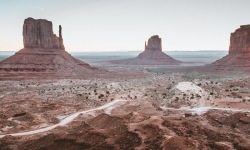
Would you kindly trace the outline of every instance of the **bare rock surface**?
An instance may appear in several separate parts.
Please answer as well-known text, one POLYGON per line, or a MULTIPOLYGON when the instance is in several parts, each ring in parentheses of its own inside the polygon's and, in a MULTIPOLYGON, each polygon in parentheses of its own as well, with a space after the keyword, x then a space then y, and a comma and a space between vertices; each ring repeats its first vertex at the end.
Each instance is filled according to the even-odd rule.
POLYGON ((152 36, 150 39, 149 37, 148 44, 145 42, 145 51, 148 50, 157 50, 162 51, 162 42, 161 38, 157 35, 152 36))
POLYGON ((233 33, 231 33, 230 43, 229 50, 229 54, 221 59, 219 60, 218 60, 210 65, 209 66, 216 69, 217 70, 250 70, 250 25, 243 25, 233 33))
POLYGON ((229 51, 230 55, 232 53, 250 53, 250 25, 243 25, 233 33, 231 33, 230 44, 229 51))
POLYGON ((40 19, 26 18, 23 25, 23 38, 24 48, 33 48, 52 49, 64 49, 63 41, 62 36, 62 28, 60 24, 59 28, 59 37, 55 36, 57 35, 53 33, 53 26, 51 21, 48 21, 44 19, 40 19))
POLYGON ((149 43, 145 42, 145 50, 141 53, 135 58, 131 59, 121 60, 111 61, 112 63, 119 64, 138 65, 178 65, 182 62, 177 60, 169 56, 162 51, 162 39, 157 35, 155 35, 150 38, 149 38, 148 42, 149 43))
POLYGON ((40 78, 49 78, 53 77, 57 78, 62 77, 70 77, 79 76, 83 77, 92 76, 106 71, 93 67, 88 64, 73 57, 69 54, 65 50, 63 43, 62 32, 62 28, 60 24, 59 29, 59 38, 53 32, 52 22, 48 21, 44 19, 38 19, 28 18, 24 20, 23 31, 23 40, 24 48, 15 53, 14 55, 0 62, 0 80, 12 79, 33 78, 39 77, 40 78))

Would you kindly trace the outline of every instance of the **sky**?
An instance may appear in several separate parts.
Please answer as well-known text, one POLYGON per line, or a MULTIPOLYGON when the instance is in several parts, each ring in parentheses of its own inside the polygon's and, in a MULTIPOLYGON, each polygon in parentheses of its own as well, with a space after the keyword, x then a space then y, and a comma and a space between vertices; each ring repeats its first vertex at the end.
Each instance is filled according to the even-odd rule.
POLYGON ((163 51, 188 50, 228 50, 229 46, 230 33, 233 32, 243 24, 250 24, 250 0, 0 0, 0 51, 16 51, 23 48, 22 29, 24 19, 31 17, 37 19, 46 19, 53 22, 54 33, 58 34, 58 25, 62 25, 63 31, 64 45, 67 51, 76 52, 111 51, 139 51, 144 49, 144 42, 153 35, 159 35, 162 39, 163 51))

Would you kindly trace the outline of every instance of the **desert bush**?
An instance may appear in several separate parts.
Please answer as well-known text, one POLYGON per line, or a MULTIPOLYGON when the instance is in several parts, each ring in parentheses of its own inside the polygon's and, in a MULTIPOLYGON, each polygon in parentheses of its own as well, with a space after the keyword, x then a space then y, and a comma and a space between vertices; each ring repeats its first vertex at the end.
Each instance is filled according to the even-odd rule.
POLYGON ((100 99, 105 96, 102 94, 101 94, 97 97, 100 99))

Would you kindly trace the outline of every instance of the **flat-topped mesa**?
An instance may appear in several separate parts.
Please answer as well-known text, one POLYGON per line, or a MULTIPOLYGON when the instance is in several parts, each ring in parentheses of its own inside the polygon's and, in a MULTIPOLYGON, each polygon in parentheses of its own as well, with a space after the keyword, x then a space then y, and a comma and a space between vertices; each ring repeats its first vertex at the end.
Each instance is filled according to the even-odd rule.
POLYGON ((145 42, 145 50, 157 50, 162 51, 162 42, 161 38, 157 35, 156 35, 152 36, 152 37, 148 39, 148 43, 145 42))
POLYGON ((53 26, 52 22, 44 19, 40 19, 26 18, 23 25, 23 38, 24 48, 30 48, 49 49, 60 49, 64 50, 65 49, 63 43, 62 32, 62 28, 60 24, 59 29, 59 37, 56 36, 53 31, 53 26))
POLYGON ((231 34, 230 41, 229 54, 236 53, 250 53, 250 25, 243 25, 238 29, 234 31, 236 32, 232 33, 231 34))

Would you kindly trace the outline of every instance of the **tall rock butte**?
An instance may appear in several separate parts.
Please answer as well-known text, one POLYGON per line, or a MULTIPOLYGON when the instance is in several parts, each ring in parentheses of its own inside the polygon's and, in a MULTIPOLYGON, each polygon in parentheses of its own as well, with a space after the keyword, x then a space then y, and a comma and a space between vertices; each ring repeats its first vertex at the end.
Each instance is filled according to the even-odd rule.
POLYGON ((63 43, 62 32, 62 28, 60 24, 59 28, 59 37, 55 36, 57 35, 53 33, 53 29, 52 22, 42 19, 40 19, 36 20, 32 18, 28 18, 26 19, 25 19, 23 27, 23 40, 24 48, 32 48, 51 49, 65 49, 63 43))
POLYGON ((75 58, 65 51, 62 34, 62 28, 60 24, 59 29, 59 37, 57 37, 55 33, 54 35, 52 22, 48 21, 44 19, 38 19, 28 18, 24 20, 23 29, 23 40, 24 48, 15 53, 14 55, 0 62, 0 79, 4 80, 5 79, 35 78, 60 78, 81 76, 82 77, 92 76, 96 74, 105 71, 90 66, 90 65, 75 58))
POLYGON ((157 35, 156 35, 152 36, 152 37, 148 39, 148 45, 146 41, 145 43, 145 51, 148 50, 157 50, 162 51, 162 42, 161 38, 157 35))
POLYGON ((250 25, 243 25, 233 33, 231 33, 230 41, 229 54, 238 53, 250 53, 250 25))
POLYGON ((227 55, 221 59, 211 64, 214 67, 218 70, 236 70, 243 69, 241 70, 247 69, 245 70, 250 70, 250 25, 243 25, 238 29, 234 31, 236 32, 231 33, 230 42, 229 51, 228 55, 227 55))
POLYGON ((148 42, 145 42, 145 50, 136 57, 136 58, 124 60, 112 61, 114 63, 124 64, 139 65, 178 65, 182 62, 177 60, 169 56, 162 51, 162 39, 157 35, 153 35, 155 36, 151 36, 148 40, 148 42))

